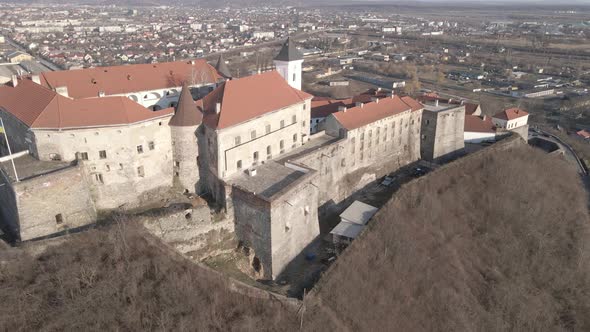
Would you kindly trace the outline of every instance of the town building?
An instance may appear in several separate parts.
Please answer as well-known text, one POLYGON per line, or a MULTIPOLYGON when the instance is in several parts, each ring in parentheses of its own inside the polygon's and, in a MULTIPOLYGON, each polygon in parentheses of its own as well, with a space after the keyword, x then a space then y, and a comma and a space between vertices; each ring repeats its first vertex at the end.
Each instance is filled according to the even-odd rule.
POLYGON ((30 61, 34 59, 31 55, 20 51, 16 51, 6 55, 6 57, 10 63, 16 64, 20 63, 24 61, 30 61))
POLYGON ((517 108, 511 108, 498 113, 491 117, 487 116, 465 115, 464 136, 465 143, 479 143, 487 141, 492 142, 513 132, 521 136, 523 139, 528 140, 528 118, 529 114, 525 111, 517 108))

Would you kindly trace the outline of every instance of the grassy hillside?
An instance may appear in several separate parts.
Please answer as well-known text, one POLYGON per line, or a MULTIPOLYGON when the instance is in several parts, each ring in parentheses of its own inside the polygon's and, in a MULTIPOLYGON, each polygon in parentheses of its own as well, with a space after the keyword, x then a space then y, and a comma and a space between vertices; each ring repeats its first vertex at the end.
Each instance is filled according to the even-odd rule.
POLYGON ((562 162, 526 146, 501 153, 485 154, 479 158, 464 160, 407 186, 380 211, 369 230, 341 256, 318 288, 318 294, 309 304, 308 328, 319 330, 329 327, 347 326, 352 330, 382 330, 393 327, 400 331, 529 331, 590 330, 589 228, 588 199, 574 170, 562 162))
MULTIPOLYGON (((303 331, 383 331, 529 331, 590 330, 589 228, 588 199, 575 172, 562 162, 525 146, 507 151, 486 153, 458 161, 404 187, 378 214, 368 229, 334 264, 305 302, 303 331)), ((15 249, 0 248, 0 330, 14 331, 27 330, 189 330, 292 331, 300 328, 300 315, 284 308, 279 302, 253 299, 229 291, 225 281, 150 244, 141 230, 130 225, 123 229, 116 226, 110 229, 94 230, 77 236, 34 259, 15 249)))
POLYGON ((37 259, 33 260, 19 251, 5 250, 0 253, 0 331, 61 331, 65 330, 88 331, 111 331, 115 330, 132 331, 156 330, 161 331, 250 331, 292 329, 296 326, 296 318, 278 303, 254 299, 229 291, 226 282, 184 260, 173 259, 165 252, 149 244, 139 227, 131 225, 122 230, 117 227, 107 230, 93 230, 49 250, 37 259))

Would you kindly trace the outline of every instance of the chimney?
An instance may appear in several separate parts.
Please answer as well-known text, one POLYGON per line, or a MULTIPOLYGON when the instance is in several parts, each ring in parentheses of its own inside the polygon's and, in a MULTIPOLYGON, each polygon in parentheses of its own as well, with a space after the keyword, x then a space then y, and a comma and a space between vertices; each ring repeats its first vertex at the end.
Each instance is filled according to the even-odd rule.
POLYGON ((191 60, 190 63, 191 65, 195 65, 195 60, 191 60))
POLYGON ((345 106, 338 106, 338 111, 346 112, 347 111, 347 107, 345 106))
POLYGON ((372 102, 379 103, 379 98, 375 97, 372 97, 371 100, 372 102))
POLYGON ((487 120, 487 115, 484 115, 483 118, 484 121, 487 120))
POLYGON ((98 97, 105 97, 105 92, 103 91, 99 91, 98 93, 98 97))
POLYGON ((132 79, 132 75, 128 74, 127 77, 128 80, 131 80, 132 79))
POLYGON ((13 87, 17 87, 18 83, 18 79, 17 75, 12 75, 12 83, 13 87))
POLYGON ((438 107, 439 105, 439 99, 437 99, 439 98, 435 99, 435 106, 438 107))
POLYGON ((216 104, 215 110, 216 114, 219 114, 221 110, 221 104, 222 103, 218 102, 216 104))
POLYGON ((60 86, 62 87, 58 87, 54 90, 59 94, 63 96, 68 97, 69 97, 68 90, 67 86, 60 86))
POLYGON ((357 107, 363 108, 364 104, 361 102, 356 102, 355 105, 357 107))
POLYGON ((388 91, 387 96, 393 99, 395 94, 394 93, 393 91, 389 92, 388 91))
POLYGON ((252 177, 256 176, 257 175, 257 171, 256 168, 252 168, 248 170, 248 174, 252 177))
POLYGON ((35 83, 40 85, 41 84, 40 80, 40 76, 38 75, 32 75, 32 81, 35 83))

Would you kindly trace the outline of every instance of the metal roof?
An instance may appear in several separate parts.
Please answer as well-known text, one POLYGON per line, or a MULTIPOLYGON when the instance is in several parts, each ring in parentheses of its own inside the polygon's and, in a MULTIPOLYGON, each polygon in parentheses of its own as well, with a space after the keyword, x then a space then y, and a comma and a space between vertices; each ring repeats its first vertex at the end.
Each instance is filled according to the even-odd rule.
POLYGON ((378 208, 372 206, 365 203, 358 201, 354 201, 340 216, 342 221, 356 224, 361 225, 365 225, 378 210, 378 208))
POLYGON ((283 45, 279 53, 275 58, 275 60, 282 61, 290 61, 303 60, 303 56, 301 52, 295 47, 293 43, 292 44, 289 37, 283 45))
POLYGON ((353 223, 348 223, 350 222, 343 221, 338 224, 330 233, 331 234, 352 239, 355 239, 362 231, 366 226, 353 223))

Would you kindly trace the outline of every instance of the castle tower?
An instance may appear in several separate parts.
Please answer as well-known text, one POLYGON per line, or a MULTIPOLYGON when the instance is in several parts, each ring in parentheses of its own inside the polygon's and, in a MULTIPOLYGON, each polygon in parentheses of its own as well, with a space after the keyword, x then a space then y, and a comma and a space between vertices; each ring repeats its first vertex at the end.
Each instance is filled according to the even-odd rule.
POLYGON ((174 185, 180 187, 184 193, 197 193, 199 190, 198 186, 199 180, 199 168, 198 161, 199 151, 197 141, 197 129, 201 125, 203 116, 193 99, 188 84, 184 83, 175 112, 169 123, 171 128, 173 160, 174 185))
POLYGON ((289 37, 276 57, 275 56, 274 63, 276 69, 280 74, 288 83, 291 87, 301 90, 302 82, 302 70, 303 56, 290 41, 289 37))
POLYGON ((226 64, 222 54, 220 54, 218 60, 218 61, 215 67, 219 74, 221 74, 224 78, 229 79, 233 78, 229 69, 226 64))

